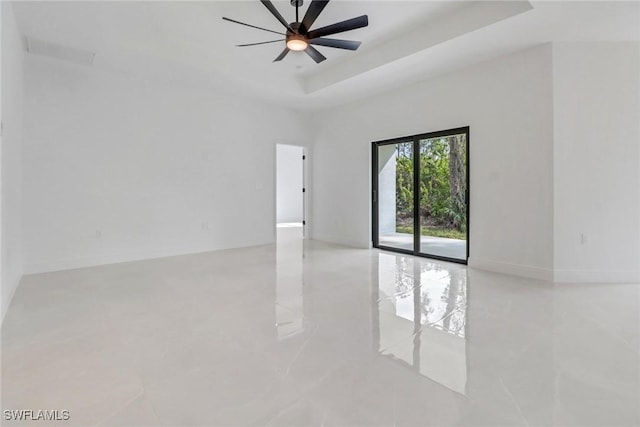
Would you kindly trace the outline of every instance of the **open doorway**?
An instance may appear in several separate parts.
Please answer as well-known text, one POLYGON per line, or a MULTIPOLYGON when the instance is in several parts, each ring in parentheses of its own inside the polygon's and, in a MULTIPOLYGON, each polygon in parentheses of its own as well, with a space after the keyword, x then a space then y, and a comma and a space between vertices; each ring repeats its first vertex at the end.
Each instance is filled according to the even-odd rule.
POLYGON ((289 145, 277 144, 276 149, 276 290, 275 308, 276 328, 278 342, 300 335, 305 329, 304 314, 304 253, 305 221, 305 155, 303 147, 289 145))
POLYGON ((304 239, 305 230, 305 192, 304 165, 305 155, 303 147, 290 145, 276 144, 276 212, 277 238, 279 242, 292 239, 304 239))

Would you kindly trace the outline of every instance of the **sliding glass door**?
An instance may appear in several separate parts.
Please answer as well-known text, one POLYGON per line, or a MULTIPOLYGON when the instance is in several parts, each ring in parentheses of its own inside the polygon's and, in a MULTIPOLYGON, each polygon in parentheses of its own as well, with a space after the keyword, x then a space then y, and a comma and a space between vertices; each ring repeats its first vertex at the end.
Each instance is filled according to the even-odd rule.
POLYGON ((452 261, 466 263, 468 256, 468 223, 469 201, 468 150, 469 128, 460 128, 373 143, 373 247, 452 261))
POLYGON ((413 172, 414 154, 414 142, 410 140, 405 142, 398 142, 386 144, 380 144, 377 148, 377 169, 378 185, 377 189, 378 213, 378 241, 381 246, 413 252, 414 248, 414 211, 413 207, 414 193, 414 176, 413 172))

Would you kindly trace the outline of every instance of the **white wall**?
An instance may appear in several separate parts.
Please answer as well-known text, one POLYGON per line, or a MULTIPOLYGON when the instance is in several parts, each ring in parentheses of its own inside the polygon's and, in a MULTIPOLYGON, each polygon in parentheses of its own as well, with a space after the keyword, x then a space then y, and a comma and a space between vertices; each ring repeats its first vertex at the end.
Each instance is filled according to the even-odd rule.
POLYGON ((85 66, 74 65, 47 58, 27 55, 25 65, 24 220, 26 271, 30 273, 169 255, 270 243, 274 241, 275 185, 275 142, 303 141, 303 128, 294 112, 240 98, 179 89, 85 66))
POLYGON ((396 192, 397 173, 396 164, 397 160, 396 151, 397 144, 381 146, 378 150, 378 165, 376 165, 378 176, 378 194, 377 194, 379 210, 378 223, 378 227, 380 235, 387 234, 392 234, 396 232, 397 222, 397 212, 396 205, 397 201, 396 192))
POLYGON ((555 200, 554 207, 555 227, 554 250, 557 281, 595 282, 600 281, 640 281, 640 43, 558 43, 553 45, 554 82, 555 200))
MULTIPOLYGON (((470 266, 558 281, 637 280, 640 257, 640 124, 638 44, 614 44, 559 44, 539 46, 397 90, 326 111, 314 113, 312 171, 311 237, 361 247, 371 245, 371 141, 470 125, 471 205, 470 230, 470 266)), ((291 121, 292 112, 238 98, 202 94, 132 79, 126 76, 27 55, 26 66, 24 170, 24 236, 27 271, 33 272, 272 242, 275 208, 275 143, 290 144, 305 140, 304 116, 291 121), (273 123, 291 123, 283 132, 273 123)), ((3 234, 6 217, 6 149, 3 137, 3 234)), ((6 77, 3 73, 3 108, 6 77)))
POLYGON ((551 279, 553 274, 553 130, 551 45, 544 45, 474 66, 398 90, 314 115, 317 125, 313 163, 314 200, 312 238, 368 248, 371 236, 370 165, 372 141, 470 125, 470 265, 527 276, 551 279))
POLYGON ((279 144, 276 146, 277 168, 277 223, 291 223, 296 222, 301 223, 303 220, 303 173, 304 173, 302 156, 304 151, 303 147, 279 144))
POLYGON ((24 54, 22 40, 18 32, 11 2, 1 1, 2 45, 1 110, 3 130, 0 153, 1 163, 1 259, 1 271, 0 320, 3 319, 23 272, 22 249, 22 170, 23 108, 23 62, 24 54))

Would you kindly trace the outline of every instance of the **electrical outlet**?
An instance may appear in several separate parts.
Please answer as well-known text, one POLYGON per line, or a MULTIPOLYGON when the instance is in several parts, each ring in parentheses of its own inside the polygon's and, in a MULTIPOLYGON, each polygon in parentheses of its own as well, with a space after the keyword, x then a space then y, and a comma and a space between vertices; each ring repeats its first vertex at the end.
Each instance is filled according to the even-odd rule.
POLYGON ((201 226, 202 230, 209 230, 209 223, 207 222, 202 222, 201 226))
POLYGON ((586 234, 582 233, 581 233, 580 237, 581 245, 585 245, 587 242, 587 238, 586 234))
POLYGON ((100 230, 96 230, 95 235, 96 239, 100 239, 102 236, 102 231, 100 230))

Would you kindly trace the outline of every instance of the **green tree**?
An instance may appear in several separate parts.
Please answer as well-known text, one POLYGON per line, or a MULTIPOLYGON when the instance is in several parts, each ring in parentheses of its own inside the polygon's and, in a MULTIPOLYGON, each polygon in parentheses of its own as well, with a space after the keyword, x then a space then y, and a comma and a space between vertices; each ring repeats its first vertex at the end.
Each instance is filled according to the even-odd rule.
POLYGON ((408 143, 403 144, 398 144, 396 160, 396 202, 397 216, 402 219, 413 217, 413 157, 408 143))
POLYGON ((467 192, 466 165, 466 135, 462 134, 453 136, 448 138, 449 148, 449 181, 450 195, 449 206, 446 213, 446 217, 452 226, 461 231, 466 231, 466 196, 467 192))
MULTIPOLYGON (((423 225, 440 228, 454 229, 460 232, 466 232, 466 208, 467 181, 466 172, 466 136, 462 134, 445 137, 422 140, 419 145, 419 159, 421 173, 419 179, 420 190, 419 211, 423 225)), ((413 216, 413 198, 414 192, 412 143, 397 144, 396 169, 396 195, 398 221, 403 221, 413 216)))

